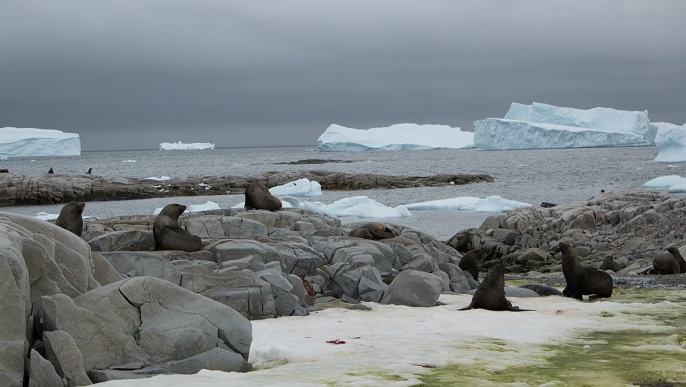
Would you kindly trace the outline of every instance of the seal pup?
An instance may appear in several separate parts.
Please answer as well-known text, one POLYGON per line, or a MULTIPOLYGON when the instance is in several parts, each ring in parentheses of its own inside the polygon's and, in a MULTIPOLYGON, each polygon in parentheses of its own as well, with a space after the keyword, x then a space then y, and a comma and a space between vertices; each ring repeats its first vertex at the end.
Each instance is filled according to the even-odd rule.
POLYGON ((246 188, 245 193, 245 201, 244 208, 247 210, 257 209, 273 211, 280 210, 282 207, 282 203, 280 199, 271 194, 263 182, 251 182, 246 188))
POLYGON ((673 254, 669 252, 665 252, 657 255, 653 258, 653 268, 647 272, 650 274, 662 274, 666 275, 671 274, 677 274, 681 273, 681 269, 678 261, 673 254))
POLYGON ((583 300, 583 295, 590 295, 589 299, 604 297, 611 297, 613 289, 613 281, 611 276, 606 272, 595 269, 582 266, 574 249, 570 243, 560 241, 559 245, 562 256, 562 267, 566 285, 562 292, 564 296, 583 300))
POLYGON ((384 239, 393 238, 397 236, 395 232, 391 229, 385 225, 381 223, 369 223, 353 229, 349 232, 348 236, 362 238, 372 240, 379 240, 384 239))
POLYGON ((458 310, 466 310, 479 308, 496 311, 529 311, 512 305, 505 297, 504 282, 505 264, 499 263, 488 271, 482 282, 479 285, 473 296, 470 304, 465 307, 458 310))
POLYGON ((478 281, 478 258, 481 256, 482 252, 480 249, 472 249, 465 254, 458 263, 458 267, 464 271, 469 273, 474 279, 478 281))
POLYGON ((189 252, 197 251, 202 249, 202 241, 200 237, 184 232, 180 227, 178 221, 179 216, 185 211, 186 206, 178 204, 167 204, 157 216, 153 225, 154 250, 177 250, 189 252))
POLYGON ((63 206, 55 222, 56 225, 75 234, 80 237, 82 235, 83 227, 83 223, 82 214, 85 207, 85 202, 72 202, 63 206))
POLYGON ((666 249, 670 254, 672 254, 678 263, 680 268, 680 273, 686 273, 686 262, 680 253, 679 249, 674 246, 671 246, 666 249))
POLYGON ((51 166, 48 172, 48 174, 53 174, 54 172, 53 168, 51 166))

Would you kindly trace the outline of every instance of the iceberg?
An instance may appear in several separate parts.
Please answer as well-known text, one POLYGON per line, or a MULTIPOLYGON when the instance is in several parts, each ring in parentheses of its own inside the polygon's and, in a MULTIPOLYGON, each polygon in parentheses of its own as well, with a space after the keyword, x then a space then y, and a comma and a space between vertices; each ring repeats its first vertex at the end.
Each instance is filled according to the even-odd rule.
MULTIPOLYGON (((319 202, 314 202, 302 201, 294 197, 288 196, 280 198, 282 202, 283 208, 299 208, 338 217, 348 216, 364 218, 395 218, 408 217, 413 216, 406 207, 401 205, 393 208, 384 205, 376 201, 365 196, 356 196, 342 199, 335 201, 331 204, 326 204, 319 202)), ((244 208, 244 202, 240 202, 231 208, 244 208)))
POLYGON ((387 127, 370 128, 366 130, 349 128, 334 124, 330 125, 317 141, 317 146, 320 151, 343 151, 390 150, 416 150, 450 148, 457 149, 474 147, 474 133, 461 131, 459 127, 452 127, 445 125, 423 125, 408 123, 396 124, 387 127))
POLYGON ((539 103, 528 105, 513 103, 503 119, 489 118, 475 121, 474 144, 476 148, 501 150, 516 149, 575 148, 586 147, 643 146, 654 145, 658 127, 649 122, 647 111, 624 111, 599 107, 587 110, 561 107, 539 103))
POLYGON ((207 149, 211 150, 215 148, 215 143, 184 143, 180 142, 176 142, 170 143, 164 142, 160 143, 159 151, 172 150, 207 150, 207 149))
POLYGON ((27 128, 4 127, 0 129, 0 157, 57 156, 79 156, 81 153, 81 146, 79 134, 62 132, 58 130, 27 128))
POLYGON ((686 125, 680 126, 669 123, 659 122, 657 123, 653 123, 658 129, 658 133, 655 140, 658 153, 654 161, 659 162, 682 162, 686 161, 686 125))

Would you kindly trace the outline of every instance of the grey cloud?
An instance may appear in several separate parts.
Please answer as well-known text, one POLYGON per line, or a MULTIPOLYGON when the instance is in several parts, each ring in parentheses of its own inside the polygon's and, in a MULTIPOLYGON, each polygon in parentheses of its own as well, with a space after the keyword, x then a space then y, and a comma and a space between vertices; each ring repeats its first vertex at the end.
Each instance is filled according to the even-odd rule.
POLYGON ((290 1, 286 2, 236 1, 166 1, 54 2, 46 0, 4 3, 0 22, 0 126, 52 128, 81 134, 84 150, 156 148, 161 141, 188 141, 217 142, 217 146, 311 145, 330 123, 365 128, 403 122, 448 124, 471 130, 474 119, 503 115, 512 101, 527 103, 535 101, 581 108, 600 106, 631 110, 648 110, 652 120, 685 124, 686 51, 684 46, 686 3, 679 1, 514 1, 290 1))

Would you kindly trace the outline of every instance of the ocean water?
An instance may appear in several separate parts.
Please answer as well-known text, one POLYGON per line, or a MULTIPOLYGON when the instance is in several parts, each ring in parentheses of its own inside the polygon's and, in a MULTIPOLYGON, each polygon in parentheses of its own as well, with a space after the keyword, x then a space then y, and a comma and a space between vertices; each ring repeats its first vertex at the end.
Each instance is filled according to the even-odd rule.
MULTIPOLYGON (((655 147, 602 148, 487 151, 471 149, 454 150, 450 149, 406 151, 322 152, 315 147, 269 147, 265 148, 232 148, 198 151, 139 151, 85 152, 79 157, 15 158, 0 163, 0 168, 8 168, 12 174, 41 175, 52 167, 57 174, 82 174, 91 167, 96 175, 143 178, 166 176, 176 178, 227 175, 247 176, 270 171, 276 173, 292 170, 322 170, 353 173, 370 173, 403 176, 422 176, 440 174, 489 174, 496 182, 454 186, 385 190, 341 191, 324 191, 324 196, 302 199, 327 203, 346 197, 364 195, 390 207, 409 203, 466 196, 485 197, 494 195, 539 206, 541 202, 564 203, 581 202, 604 190, 609 192, 641 188, 646 181, 662 175, 686 175, 686 163, 671 164, 654 162, 657 152, 655 147), (345 162, 293 165, 287 163, 307 159, 325 159, 345 162)), ((405 225, 428 233, 443 241, 464 228, 479 226, 490 213, 481 213, 445 210, 414 210, 409 218, 364 219, 405 225)), ((152 214, 155 209, 174 202, 187 205, 213 201, 223 208, 228 208, 244 200, 242 195, 191 197, 86 203, 84 215, 104 218, 120 215, 152 214)), ((2 207, 0 210, 32 215, 39 212, 58 213, 62 205, 2 207)), ((344 223, 359 222, 360 218, 340 218, 344 223)))

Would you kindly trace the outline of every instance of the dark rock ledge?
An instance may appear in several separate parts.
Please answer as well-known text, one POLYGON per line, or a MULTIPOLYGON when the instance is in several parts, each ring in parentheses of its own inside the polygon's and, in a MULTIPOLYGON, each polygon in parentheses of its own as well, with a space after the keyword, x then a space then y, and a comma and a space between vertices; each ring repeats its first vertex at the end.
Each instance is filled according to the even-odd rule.
POLYGON ((432 186, 457 185, 494 181, 491 176, 482 174, 443 174, 431 176, 394 176, 370 174, 353 174, 325 171, 288 171, 286 172, 267 172, 252 176, 216 176, 192 177, 162 181, 132 178, 110 178, 93 175, 69 175, 49 174, 33 176, 6 174, 0 175, 0 207, 28 205, 65 203, 77 201, 101 201, 141 199, 184 196, 242 194, 249 183, 256 180, 264 181, 269 188, 303 178, 318 181, 324 190, 349 190, 406 188, 432 186))

